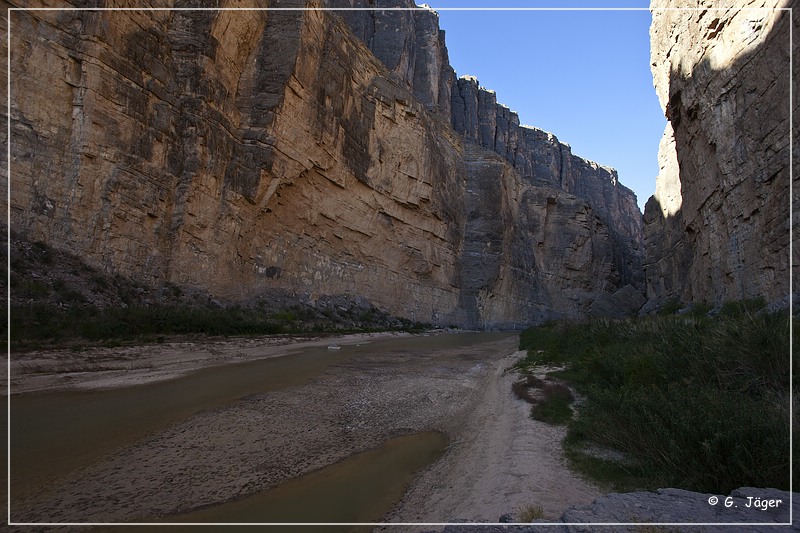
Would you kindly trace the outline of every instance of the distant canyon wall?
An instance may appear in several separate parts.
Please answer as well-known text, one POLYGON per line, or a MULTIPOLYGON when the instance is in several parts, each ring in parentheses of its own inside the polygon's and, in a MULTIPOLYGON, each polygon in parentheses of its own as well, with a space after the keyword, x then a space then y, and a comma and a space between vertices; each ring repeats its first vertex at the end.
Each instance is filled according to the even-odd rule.
MULTIPOLYGON (((738 2, 653 0, 653 20, 650 32, 652 68, 656 90, 669 121, 659 149, 660 172, 657 179, 656 194, 648 201, 644 214, 646 247, 645 270, 649 308, 674 298, 686 304, 703 302, 718 305, 726 301, 762 297, 771 303, 787 302, 789 292, 789 265, 791 259, 797 273, 798 259, 789 257, 790 175, 789 141, 791 127, 797 159, 798 124, 790 125, 790 84, 789 55, 798 49, 790 50, 789 32, 790 12, 770 8, 797 7, 796 2, 765 0, 738 2), (690 10, 664 10, 668 7, 698 8, 690 10)), ((793 206, 798 206, 798 179, 795 171, 793 206)), ((798 249, 798 227, 794 227, 794 250, 798 249)), ((798 63, 795 59, 793 77, 798 80, 798 63)), ((793 35, 800 35, 796 15, 793 35)), ((795 96, 794 115, 800 117, 795 96)))
MULTIPOLYGON (((642 229, 634 194, 619 184, 614 170, 578 158, 551 134, 520 126, 518 119, 471 79, 455 80, 436 13, 422 8, 404 12, 254 11, 18 11, 11 14, 11 229, 22 236, 71 251, 95 266, 153 284, 166 282, 202 287, 223 300, 248 301, 278 289, 312 301, 326 293, 364 297, 386 311, 415 320, 472 327, 517 327, 553 318, 630 313, 640 306, 642 229)), ((262 1, 260 7, 357 5, 333 0, 326 2, 262 1)), ((202 7, 238 7, 242 2, 222 0, 202 7)), ((98 1, 51 5, 89 7, 108 5, 98 1)), ((187 1, 164 6, 193 7, 187 1)))

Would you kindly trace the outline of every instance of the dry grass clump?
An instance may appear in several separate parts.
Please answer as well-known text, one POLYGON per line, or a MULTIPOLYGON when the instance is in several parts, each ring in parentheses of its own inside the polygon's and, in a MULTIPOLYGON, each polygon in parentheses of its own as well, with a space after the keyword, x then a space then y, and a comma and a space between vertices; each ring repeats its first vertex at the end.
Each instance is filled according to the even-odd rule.
POLYGON ((529 523, 535 520, 544 518, 544 512, 541 506, 528 505, 530 506, 525 507, 520 510, 519 521, 523 523, 529 523))

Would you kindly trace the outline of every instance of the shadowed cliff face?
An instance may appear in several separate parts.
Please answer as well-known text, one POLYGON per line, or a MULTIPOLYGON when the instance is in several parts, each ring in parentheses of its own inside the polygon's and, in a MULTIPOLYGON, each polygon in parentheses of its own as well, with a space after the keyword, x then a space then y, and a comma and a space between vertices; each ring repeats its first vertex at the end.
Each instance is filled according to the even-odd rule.
POLYGON ((336 12, 349 27, 353 35, 365 43, 373 54, 388 68, 392 76, 406 84, 412 91, 416 99, 428 109, 436 111, 445 116, 450 115, 450 95, 455 75, 449 61, 443 31, 439 29, 437 12, 427 9, 396 11, 373 8, 416 8, 415 2, 408 0, 324 0, 324 6, 334 8, 365 8, 365 10, 336 12))
POLYGON ((630 285, 625 285, 614 262, 614 237, 607 226, 585 200, 544 182, 536 182, 523 178, 498 154, 473 144, 466 144, 464 151, 466 166, 466 224, 458 265, 460 296, 458 310, 451 320, 492 328, 514 328, 526 323, 562 318, 578 318, 591 313, 614 315, 634 312, 644 302, 630 285), (623 284, 627 288, 617 295, 618 299, 612 306, 613 296, 623 284))
POLYGON ((498 103, 494 92, 481 87, 473 76, 458 79, 453 91, 451 118, 454 130, 462 136, 466 143, 472 143, 497 153, 527 182, 555 187, 586 201, 592 211, 610 231, 610 242, 615 251, 610 256, 614 262, 614 268, 619 272, 621 285, 631 284, 639 289, 643 281, 641 263, 643 248, 642 221, 635 194, 619 183, 615 170, 573 155, 570 146, 559 141, 553 134, 534 128, 520 125, 519 116, 507 107, 498 103))
MULTIPOLYGON (((474 327, 513 327, 557 317, 626 313, 636 309, 636 222, 625 209, 636 204, 632 193, 617 184, 615 172, 571 155, 569 148, 538 129, 520 128, 511 113, 490 146, 481 146, 453 127, 453 75, 435 13, 424 9, 411 12, 345 12, 345 18, 323 11, 16 12, 12 14, 11 231, 77 253, 90 264, 152 284, 167 282, 202 287, 221 299, 243 302, 277 288, 312 302, 324 295, 362 296, 387 312, 417 320, 474 327)), ((305 4, 289 0, 261 4, 277 7, 305 4)), ((221 0, 218 7, 239 5, 221 0)))
MULTIPOLYGON (((787 299, 789 291, 789 128, 789 14, 785 11, 709 11, 654 12, 651 33, 654 81, 669 121, 660 150, 661 170, 658 179, 656 195, 647 202, 645 213, 647 295, 653 307, 672 297, 684 302, 720 304, 726 300, 760 297, 775 303, 787 299)), ((762 7, 765 2, 751 2, 748 7, 762 7)), ((773 1, 765 7, 782 7, 782 3, 773 1)), ((799 132, 795 123, 793 133, 796 140, 799 132)))

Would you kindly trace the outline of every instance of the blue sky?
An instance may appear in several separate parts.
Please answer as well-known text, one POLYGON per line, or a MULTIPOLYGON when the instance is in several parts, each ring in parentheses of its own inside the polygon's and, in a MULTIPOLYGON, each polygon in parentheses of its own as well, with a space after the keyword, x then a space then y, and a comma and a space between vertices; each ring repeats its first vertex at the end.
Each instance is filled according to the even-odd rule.
MULTIPOLYGON (((649 55, 649 11, 440 11, 440 27, 445 30, 450 61, 459 76, 469 74, 477 77, 481 85, 496 91, 498 100, 519 114, 521 122, 549 131, 571 146, 574 154, 617 169, 621 183, 635 191, 641 209, 654 191, 658 170, 657 149, 666 122, 653 89, 649 55)), ((648 7, 648 0, 567 1, 505 0, 494 2, 487 0, 427 0, 433 8, 466 7, 648 7)))

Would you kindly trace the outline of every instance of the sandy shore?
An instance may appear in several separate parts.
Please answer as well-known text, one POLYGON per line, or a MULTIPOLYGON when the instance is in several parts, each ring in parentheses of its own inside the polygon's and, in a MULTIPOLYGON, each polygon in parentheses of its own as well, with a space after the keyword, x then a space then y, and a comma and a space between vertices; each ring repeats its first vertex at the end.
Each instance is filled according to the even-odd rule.
POLYGON ((402 502, 386 519, 393 522, 416 523, 460 520, 497 522, 503 514, 512 513, 519 517, 519 511, 529 506, 542 507, 545 519, 556 520, 568 506, 592 502, 600 493, 598 489, 588 484, 566 468, 560 443, 566 433, 564 428, 543 423, 529 418, 530 404, 518 399, 511 391, 511 385, 517 377, 515 372, 505 371, 525 354, 517 352, 492 363, 476 395, 478 399, 462 427, 452 434, 450 449, 443 458, 422 474, 406 494, 402 502))
MULTIPOLYGON (((589 502, 600 493, 571 474, 561 460, 561 431, 528 418, 529 406, 512 395, 510 385, 514 377, 505 371, 514 361, 517 338, 512 336, 487 343, 449 348, 396 350, 389 354, 362 354, 328 368, 308 384, 242 398, 232 404, 198 413, 101 458, 53 486, 43 488, 36 497, 13 502, 14 520, 95 522, 146 521, 176 515, 253 494, 376 446, 392 436, 427 430, 441 430, 449 436, 452 445, 442 458, 419 476, 400 504, 386 519, 395 522, 443 522, 459 519, 496 522, 500 515, 528 505, 541 505, 548 517, 554 517, 573 504, 589 502)), ((233 346, 185 347, 169 364, 155 369, 160 380, 166 371, 178 376, 199 359, 206 366, 248 358, 249 350, 265 350, 235 341, 233 346)), ((56 374, 19 383, 33 391, 48 379, 85 388, 130 382, 109 369, 94 377, 64 379, 56 374)), ((343 348, 364 342, 362 336, 336 340, 343 348)), ((270 354, 294 350, 297 345, 272 346, 270 354)), ((144 368, 136 368, 137 380, 151 379, 144 368)), ((328 345, 330 338, 305 342, 328 345)))
MULTIPOLYGON (((33 351, 11 355, 11 389, 13 394, 48 391, 107 389, 139 385, 173 379, 201 369, 287 355, 307 348, 322 347, 334 343, 344 346, 388 338, 409 336, 409 333, 385 332, 329 336, 278 336, 246 337, 206 340, 199 342, 178 342, 111 348, 96 347, 77 352, 68 349, 33 351)), ((7 394, 4 372, 2 391, 7 394)), ((7 361, 2 362, 5 371, 7 361)))

